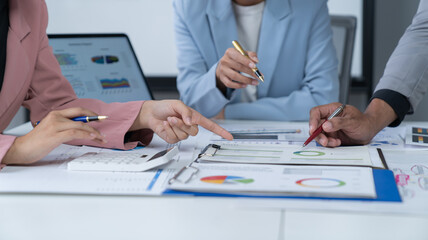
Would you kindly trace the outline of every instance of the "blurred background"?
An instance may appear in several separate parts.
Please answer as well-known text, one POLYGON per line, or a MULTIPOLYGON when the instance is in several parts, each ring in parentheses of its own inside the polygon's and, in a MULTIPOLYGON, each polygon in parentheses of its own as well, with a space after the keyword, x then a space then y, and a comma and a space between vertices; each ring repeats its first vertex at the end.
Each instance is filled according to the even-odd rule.
MULTIPOLYGON (((48 33, 126 33, 129 37, 145 74, 156 99, 179 98, 175 83, 175 78, 178 72, 176 66, 177 61, 174 40, 172 0, 167 0, 46 0, 49 12, 49 20, 48 33)), ((357 20, 357 25, 352 59, 351 78, 349 93, 349 103, 363 111, 377 83, 383 73, 384 68, 388 59, 403 33, 411 22, 420 0, 329 0, 328 5, 331 15, 355 16, 357 20)), ((428 97, 426 97, 418 108, 415 115, 406 116, 406 120, 428 120, 428 112, 420 109, 428 109, 428 97)), ((27 121, 27 112, 22 108, 8 128, 14 127, 27 121)))

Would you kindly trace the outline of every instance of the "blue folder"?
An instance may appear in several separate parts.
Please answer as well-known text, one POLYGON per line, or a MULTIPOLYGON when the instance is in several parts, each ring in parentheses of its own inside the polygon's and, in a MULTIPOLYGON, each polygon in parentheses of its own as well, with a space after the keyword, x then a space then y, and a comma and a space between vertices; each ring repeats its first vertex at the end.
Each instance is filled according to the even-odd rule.
POLYGON ((377 196, 378 197, 374 199, 368 198, 361 198, 331 197, 319 197, 293 196, 289 196, 257 195, 234 194, 214 193, 192 192, 181 191, 171 190, 167 190, 162 194, 167 195, 186 195, 197 196, 220 197, 240 197, 263 198, 281 198, 304 199, 317 199, 340 200, 347 200, 370 201, 399 202, 402 201, 396 184, 394 176, 392 171, 383 169, 373 169, 373 176, 375 184, 375 188, 377 196))

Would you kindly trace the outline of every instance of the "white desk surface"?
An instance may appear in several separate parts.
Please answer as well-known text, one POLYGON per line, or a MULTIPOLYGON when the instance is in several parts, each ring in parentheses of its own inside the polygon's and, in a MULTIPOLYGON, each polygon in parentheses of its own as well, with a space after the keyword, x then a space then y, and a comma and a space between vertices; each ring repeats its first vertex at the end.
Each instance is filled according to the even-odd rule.
MULTIPOLYGON (((359 239, 428 239, 428 216, 420 216, 404 214, 391 214, 348 212, 335 212, 328 210, 293 210, 285 208, 256 208, 249 204, 245 204, 245 200, 233 198, 177 197, 104 196, 74 195, 21 194, 0 194, 0 239, 123 239, 184 239, 188 240, 213 239, 256 239, 261 240, 276 239, 359 239)), ((19 131, 19 127, 7 133, 19 131)), ((263 204, 269 204, 269 200, 263 200, 263 204)))

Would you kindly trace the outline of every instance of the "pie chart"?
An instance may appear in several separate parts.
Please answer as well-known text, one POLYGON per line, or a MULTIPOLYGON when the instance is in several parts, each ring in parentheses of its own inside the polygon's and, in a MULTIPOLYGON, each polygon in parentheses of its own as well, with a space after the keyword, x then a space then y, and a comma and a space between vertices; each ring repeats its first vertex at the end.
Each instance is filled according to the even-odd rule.
POLYGON ((326 155, 325 154, 324 152, 316 151, 297 151, 293 153, 295 155, 309 157, 314 157, 326 155))
POLYGON ((91 58, 91 60, 93 63, 100 64, 110 64, 114 63, 119 62, 119 58, 117 56, 107 55, 101 55, 99 56, 95 56, 91 58))
POLYGON ((344 181, 336 179, 328 178, 305 178, 307 179, 303 179, 296 181, 296 184, 303 187, 316 188, 333 188, 340 187, 346 185, 346 184, 344 181))
POLYGON ((222 176, 212 176, 204 177, 200 179, 202 182, 214 184, 249 184, 255 181, 253 180, 255 179, 241 177, 237 176, 228 176, 224 175, 222 176))

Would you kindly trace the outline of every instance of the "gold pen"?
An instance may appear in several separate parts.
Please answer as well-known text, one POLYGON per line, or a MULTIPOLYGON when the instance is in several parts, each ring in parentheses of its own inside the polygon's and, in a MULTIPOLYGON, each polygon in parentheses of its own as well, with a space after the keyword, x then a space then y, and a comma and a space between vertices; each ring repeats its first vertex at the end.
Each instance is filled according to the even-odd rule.
MULTIPOLYGON (((240 44, 235 40, 233 41, 232 42, 232 43, 236 50, 237 50, 244 56, 248 58, 249 58, 249 57, 240 44)), ((260 80, 263 82, 264 82, 264 78, 262 74, 260 72, 257 67, 253 68, 252 69, 252 70, 258 78, 260 80)))

